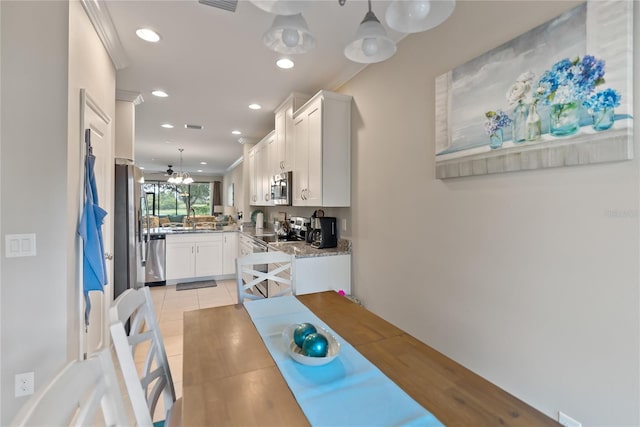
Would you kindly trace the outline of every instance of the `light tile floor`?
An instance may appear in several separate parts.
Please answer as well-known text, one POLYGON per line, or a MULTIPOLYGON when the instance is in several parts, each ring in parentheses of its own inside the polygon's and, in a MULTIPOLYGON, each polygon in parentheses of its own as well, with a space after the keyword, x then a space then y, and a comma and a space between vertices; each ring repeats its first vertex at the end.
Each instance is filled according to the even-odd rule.
MULTIPOLYGON (((235 279, 217 280, 217 287, 177 291, 175 285, 151 287, 150 291, 161 331, 173 379, 177 397, 182 397, 183 332, 183 313, 187 311, 233 304, 237 303, 237 293, 235 279)), ((164 411, 156 411, 156 415, 160 413, 164 411)), ((143 360, 136 360, 138 364, 143 360)))

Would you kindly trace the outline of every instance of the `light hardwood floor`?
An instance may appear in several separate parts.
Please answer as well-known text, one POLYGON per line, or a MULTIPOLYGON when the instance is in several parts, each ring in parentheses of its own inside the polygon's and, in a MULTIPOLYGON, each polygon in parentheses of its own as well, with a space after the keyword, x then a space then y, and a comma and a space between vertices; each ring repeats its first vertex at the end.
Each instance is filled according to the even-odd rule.
MULTIPOLYGON (((162 334, 171 371, 177 396, 182 397, 183 334, 183 313, 191 310, 235 304, 237 300, 237 293, 235 279, 217 280, 218 287, 176 291, 175 285, 150 287, 150 289, 159 324, 162 334)), ((155 422, 164 418, 158 415, 164 411, 156 411, 155 422)), ((141 364, 142 360, 136 358, 136 362, 141 364)))

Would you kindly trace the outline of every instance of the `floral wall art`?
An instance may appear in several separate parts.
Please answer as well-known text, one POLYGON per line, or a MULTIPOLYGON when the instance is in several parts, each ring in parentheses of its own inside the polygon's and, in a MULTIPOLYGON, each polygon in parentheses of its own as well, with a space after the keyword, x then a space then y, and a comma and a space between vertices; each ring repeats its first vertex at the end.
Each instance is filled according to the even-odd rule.
POLYGON ((436 178, 446 178, 626 160, 633 158, 632 41, 633 1, 589 1, 530 31, 436 78, 436 178))

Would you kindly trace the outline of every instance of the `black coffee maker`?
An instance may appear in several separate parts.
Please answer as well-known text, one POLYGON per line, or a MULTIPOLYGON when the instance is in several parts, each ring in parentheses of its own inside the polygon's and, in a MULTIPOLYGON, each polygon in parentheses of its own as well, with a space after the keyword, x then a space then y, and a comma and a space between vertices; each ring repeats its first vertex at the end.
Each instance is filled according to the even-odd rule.
POLYGON ((327 248, 332 248, 337 246, 337 231, 336 226, 337 222, 335 217, 316 217, 311 224, 312 229, 311 244, 312 246, 320 249, 327 248))

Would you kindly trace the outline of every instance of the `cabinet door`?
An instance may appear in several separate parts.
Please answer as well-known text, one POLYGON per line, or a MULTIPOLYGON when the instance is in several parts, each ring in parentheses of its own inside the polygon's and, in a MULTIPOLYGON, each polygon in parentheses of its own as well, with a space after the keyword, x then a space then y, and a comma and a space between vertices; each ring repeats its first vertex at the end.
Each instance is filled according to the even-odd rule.
POLYGON ((263 184, 263 190, 265 205, 270 206, 274 204, 271 196, 271 182, 273 175, 279 173, 279 169, 277 165, 276 140, 275 133, 272 133, 266 143, 264 150, 264 156, 263 161, 265 165, 262 184, 263 184))
POLYGON ((166 247, 166 276, 167 280, 181 279, 194 277, 195 265, 195 248, 193 242, 172 242, 168 239, 166 247))
POLYGON ((256 163, 255 150, 249 150, 249 192, 250 190, 249 197, 250 205, 256 205, 257 199, 257 185, 256 187, 257 178, 256 163))
POLYGON ((305 205, 310 206, 322 206, 322 190, 323 151, 322 146, 323 142, 322 115, 322 110, 320 104, 309 111, 307 118, 308 124, 308 140, 308 167, 307 190, 305 194, 305 205))
POLYGON ((214 276, 221 275, 222 273, 223 241, 222 236, 214 240, 196 243, 195 248, 195 277, 214 276))
POLYGON ((306 114, 302 114, 296 118, 294 125, 295 142, 294 157, 293 182, 293 205, 298 206, 305 206, 304 195, 307 189, 308 177, 308 122, 306 114))
POLYGON ((263 145, 258 145, 260 146, 256 146, 255 157, 255 166, 256 174, 255 185, 256 189, 255 193, 256 197, 255 205, 262 206, 265 204, 264 199, 263 175, 264 171, 264 154, 263 145))
POLYGON ((274 158, 272 163, 278 171, 275 173, 286 171, 286 167, 287 131, 287 121, 286 119, 288 108, 284 108, 277 111, 275 115, 275 135, 274 158))
POLYGON ((224 236, 223 259, 223 274, 227 275, 230 274, 235 274, 236 270, 236 260, 238 256, 238 237, 237 233, 233 232, 226 233, 225 231, 224 236))

